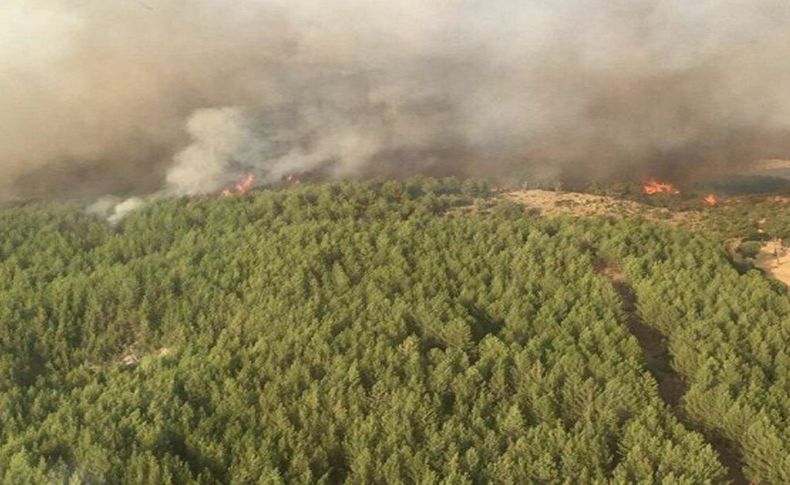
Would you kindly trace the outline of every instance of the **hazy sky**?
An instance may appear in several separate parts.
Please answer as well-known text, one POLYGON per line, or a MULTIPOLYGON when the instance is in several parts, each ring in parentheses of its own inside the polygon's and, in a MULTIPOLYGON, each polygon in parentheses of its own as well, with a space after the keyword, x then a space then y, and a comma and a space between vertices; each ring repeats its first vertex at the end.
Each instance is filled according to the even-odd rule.
POLYGON ((212 191, 250 170, 269 182, 294 172, 316 170, 328 177, 425 172, 507 176, 528 173, 536 177, 621 177, 698 175, 764 158, 790 156, 790 3, 785 0, 418 0, 5 0, 0 7, 0 198, 79 194, 212 191))

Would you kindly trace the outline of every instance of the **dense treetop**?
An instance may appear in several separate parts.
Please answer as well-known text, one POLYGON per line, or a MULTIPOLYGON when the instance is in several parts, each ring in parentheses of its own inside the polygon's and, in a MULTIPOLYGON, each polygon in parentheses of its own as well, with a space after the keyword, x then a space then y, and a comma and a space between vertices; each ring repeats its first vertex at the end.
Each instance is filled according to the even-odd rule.
POLYGON ((755 271, 738 272, 717 239, 642 220, 545 219, 525 214, 517 204, 494 200, 483 183, 421 178, 398 182, 347 182, 258 191, 246 197, 165 199, 129 216, 114 228, 69 206, 29 206, 0 211, 0 476, 2 483, 591 483, 718 483, 725 471, 705 437, 677 420, 658 395, 656 380, 646 371, 639 347, 624 325, 623 302, 595 265, 602 258, 622 268, 634 289, 643 318, 667 336, 675 367, 691 384, 682 406, 692 421, 736 441, 744 457, 746 476, 764 483, 790 483, 790 357, 790 303, 784 291, 755 271))

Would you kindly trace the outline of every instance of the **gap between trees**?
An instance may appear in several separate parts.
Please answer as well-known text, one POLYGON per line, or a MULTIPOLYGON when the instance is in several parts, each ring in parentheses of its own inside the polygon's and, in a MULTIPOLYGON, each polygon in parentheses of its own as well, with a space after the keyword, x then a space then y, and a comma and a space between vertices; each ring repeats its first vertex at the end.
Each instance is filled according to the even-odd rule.
POLYGON ((688 385, 684 377, 673 369, 666 339, 660 332, 646 324, 639 315, 636 304, 636 298, 632 289, 625 280, 623 273, 617 268, 600 260, 597 265, 598 272, 609 279, 622 301, 622 307, 625 313, 627 329, 636 339, 645 358, 645 366, 657 381, 659 396, 670 408, 675 417, 686 427, 703 435, 717 453, 721 462, 727 470, 727 479, 737 485, 750 483, 743 474, 743 467, 741 454, 734 443, 716 432, 705 429, 690 420, 683 410, 681 403, 683 397, 688 389, 688 385))

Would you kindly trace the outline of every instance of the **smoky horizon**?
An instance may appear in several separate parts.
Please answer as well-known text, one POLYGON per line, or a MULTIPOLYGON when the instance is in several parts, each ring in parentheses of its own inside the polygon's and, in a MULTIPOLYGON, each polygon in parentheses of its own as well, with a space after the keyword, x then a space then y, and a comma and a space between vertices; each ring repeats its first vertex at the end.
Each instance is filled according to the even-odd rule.
POLYGON ((0 9, 0 199, 147 194, 192 195, 218 191, 249 173, 262 185, 305 173, 324 179, 423 174, 488 177, 499 180, 631 180, 655 176, 680 181, 747 169, 767 159, 790 158, 790 4, 784 0, 707 0, 691 3, 679 0, 525 0, 442 0, 386 2, 375 0, 239 0, 146 0, 12 0, 0 9))

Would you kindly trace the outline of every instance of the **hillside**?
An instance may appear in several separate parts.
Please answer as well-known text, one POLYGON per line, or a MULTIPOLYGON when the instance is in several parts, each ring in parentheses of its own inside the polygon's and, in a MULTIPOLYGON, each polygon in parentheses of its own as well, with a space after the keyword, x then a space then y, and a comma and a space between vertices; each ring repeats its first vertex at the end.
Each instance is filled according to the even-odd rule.
POLYGON ((0 210, 0 483, 719 483, 728 482, 790 483, 790 303, 784 286, 739 263, 724 249, 724 232, 689 230, 639 215, 533 214, 523 205, 492 193, 483 183, 420 178, 399 182, 346 182, 254 191, 247 196, 168 199, 133 213, 115 228, 70 206, 41 204, 0 210))

